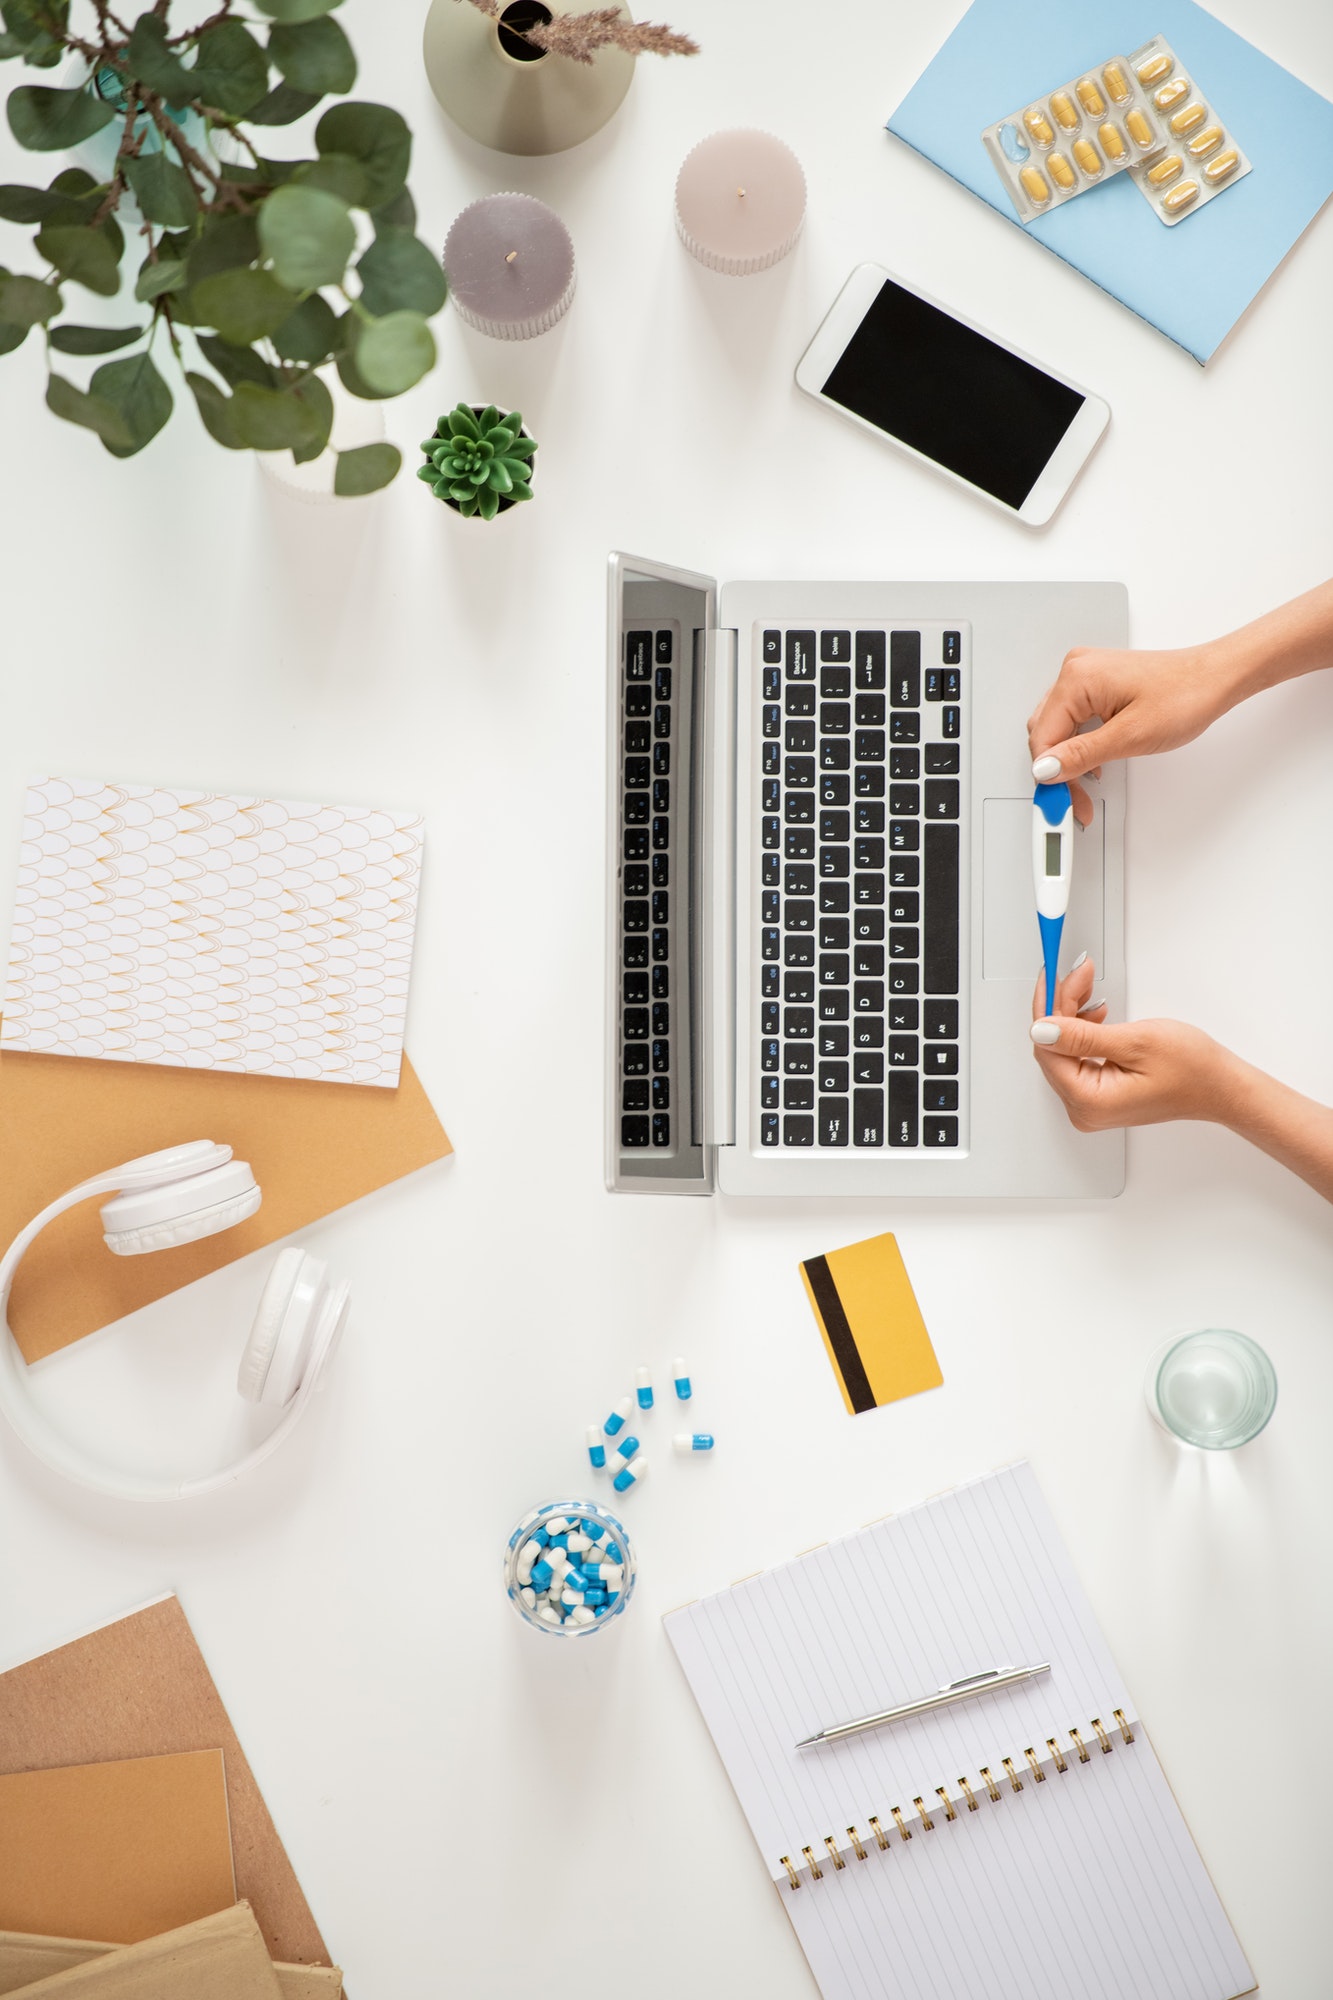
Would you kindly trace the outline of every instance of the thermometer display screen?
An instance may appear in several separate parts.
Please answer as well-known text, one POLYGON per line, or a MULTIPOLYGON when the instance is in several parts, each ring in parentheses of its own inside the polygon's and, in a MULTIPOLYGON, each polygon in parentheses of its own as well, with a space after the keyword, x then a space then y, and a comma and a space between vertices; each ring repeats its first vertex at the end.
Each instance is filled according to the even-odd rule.
POLYGON ((1045 872, 1048 877, 1058 877, 1061 871, 1061 839, 1058 833, 1047 832, 1045 836, 1045 872))

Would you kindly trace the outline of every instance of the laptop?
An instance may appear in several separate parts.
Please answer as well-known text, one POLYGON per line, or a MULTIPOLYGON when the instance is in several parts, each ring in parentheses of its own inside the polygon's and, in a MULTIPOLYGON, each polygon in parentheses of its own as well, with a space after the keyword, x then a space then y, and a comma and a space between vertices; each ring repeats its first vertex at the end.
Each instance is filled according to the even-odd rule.
MULTIPOLYGON (((732 583, 617 552, 609 563, 606 1180, 611 1191, 769 1196, 1116 1196, 1124 1185, 1124 1133, 1078 1134, 1033 1060, 1028 1030, 1042 957, 1032 882, 1032 791, 1025 722, 1072 647, 1127 644, 1127 593, 1119 583, 732 583)), ((1123 766, 1103 770, 1092 828, 1078 834, 1061 969, 1088 950, 1113 1019, 1124 1014, 1123 766)))

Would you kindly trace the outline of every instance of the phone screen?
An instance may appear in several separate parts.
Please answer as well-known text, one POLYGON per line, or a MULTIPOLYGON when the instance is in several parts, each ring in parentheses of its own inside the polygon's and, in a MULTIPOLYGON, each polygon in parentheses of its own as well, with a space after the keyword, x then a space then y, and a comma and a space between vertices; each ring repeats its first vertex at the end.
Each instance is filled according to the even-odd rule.
POLYGON ((1081 394, 892 281, 886 280, 822 388, 825 396, 1013 508, 1019 510, 1086 399, 1081 394))

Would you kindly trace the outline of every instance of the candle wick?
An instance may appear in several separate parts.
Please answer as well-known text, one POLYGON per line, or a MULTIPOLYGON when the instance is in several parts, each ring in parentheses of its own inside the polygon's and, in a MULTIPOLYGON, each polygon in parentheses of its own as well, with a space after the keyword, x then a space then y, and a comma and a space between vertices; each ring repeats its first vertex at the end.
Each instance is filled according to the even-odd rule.
POLYGON ((506 263, 511 263, 516 260, 517 255, 517 251, 510 251, 505 258, 506 263))
POLYGON ((747 191, 744 187, 740 187, 737 191, 740 197, 744 198, 747 192, 747 191))

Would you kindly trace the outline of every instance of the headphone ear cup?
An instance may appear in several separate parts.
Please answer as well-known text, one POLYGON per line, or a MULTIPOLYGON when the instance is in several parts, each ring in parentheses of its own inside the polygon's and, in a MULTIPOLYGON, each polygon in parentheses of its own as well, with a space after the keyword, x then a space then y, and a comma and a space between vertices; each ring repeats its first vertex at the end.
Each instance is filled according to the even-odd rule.
POLYGON ((295 1246, 280 1251, 263 1290, 249 1337, 238 1368, 237 1389, 246 1400, 266 1405, 285 1406, 299 1387, 309 1355, 327 1270, 324 1263, 295 1246))
POLYGON ((230 1159, 167 1183, 123 1190, 104 1203, 100 1211, 106 1245, 117 1255, 135 1255, 196 1241, 230 1227, 254 1214, 263 1198, 247 1162, 230 1159))
POLYGON ((261 1191, 257 1185, 248 1192, 194 1214, 135 1228, 104 1231, 104 1243, 117 1256, 132 1256, 182 1245, 205 1238, 237 1224, 255 1213, 261 1205, 261 1191))

